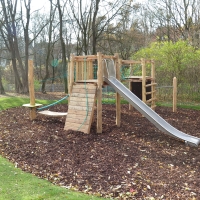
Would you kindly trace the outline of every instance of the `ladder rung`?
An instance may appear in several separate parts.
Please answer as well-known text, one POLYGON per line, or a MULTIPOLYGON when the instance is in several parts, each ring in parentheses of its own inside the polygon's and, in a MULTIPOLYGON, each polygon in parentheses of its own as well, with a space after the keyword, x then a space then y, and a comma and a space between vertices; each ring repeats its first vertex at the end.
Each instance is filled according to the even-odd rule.
POLYGON ((148 84, 144 87, 148 87, 157 85, 157 83, 150 83, 152 84, 148 84))
POLYGON ((147 103, 157 100, 157 98, 154 98, 150 99, 146 101, 147 103))
POLYGON ((151 108, 153 111, 156 107, 156 105, 152 105, 151 108))
POLYGON ((146 92, 146 95, 156 93, 156 90, 150 92, 146 92))

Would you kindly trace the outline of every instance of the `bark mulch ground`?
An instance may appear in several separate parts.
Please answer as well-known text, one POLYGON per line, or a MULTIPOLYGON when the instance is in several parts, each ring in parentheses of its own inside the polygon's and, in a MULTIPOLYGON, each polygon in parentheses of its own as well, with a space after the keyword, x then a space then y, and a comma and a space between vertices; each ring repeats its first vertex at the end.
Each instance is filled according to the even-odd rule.
MULTIPOLYGON (((84 134, 80 132, 63 130, 65 118, 52 118, 40 115, 32 123, 29 119, 29 110, 23 107, 15 108, 0 112, 0 154, 12 161, 18 167, 37 176, 41 177, 61 186, 105 197, 110 197, 118 199, 182 199, 200 199, 200 153, 199 148, 186 146, 183 142, 170 137, 162 133, 136 110, 128 111, 128 105, 122 105, 122 122, 120 128, 116 127, 115 122, 115 105, 103 105, 103 134, 96 134, 96 117, 93 123, 90 134, 84 134)), ((200 111, 189 110, 185 109, 178 109, 178 113, 173 113, 171 108, 161 107, 157 107, 156 112, 172 125, 178 129, 194 136, 200 137, 200 111)), ((67 105, 57 105, 50 110, 67 112, 67 105)))

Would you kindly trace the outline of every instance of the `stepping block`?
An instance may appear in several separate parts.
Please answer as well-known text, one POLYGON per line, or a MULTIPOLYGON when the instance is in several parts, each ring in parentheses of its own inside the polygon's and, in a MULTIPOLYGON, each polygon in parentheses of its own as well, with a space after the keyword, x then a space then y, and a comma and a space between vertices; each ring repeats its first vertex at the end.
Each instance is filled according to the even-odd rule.
POLYGON ((96 97, 96 94, 97 86, 93 84, 77 84, 73 86, 71 95, 70 96, 70 100, 68 108, 68 113, 65 124, 64 130, 69 130, 80 131, 89 134, 91 126, 93 116, 96 97))

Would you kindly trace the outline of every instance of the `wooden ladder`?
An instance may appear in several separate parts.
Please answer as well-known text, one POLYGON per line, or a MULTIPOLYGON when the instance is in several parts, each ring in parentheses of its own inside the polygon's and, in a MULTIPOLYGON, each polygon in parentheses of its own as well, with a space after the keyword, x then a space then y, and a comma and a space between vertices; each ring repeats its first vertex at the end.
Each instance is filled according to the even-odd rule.
POLYGON ((70 100, 68 108, 68 113, 65 124, 64 130, 71 130, 80 131, 85 133, 89 133, 90 131, 93 116, 96 97, 96 92, 97 86, 93 84, 89 84, 83 83, 85 84, 77 84, 73 85, 72 91, 70 96, 70 100))

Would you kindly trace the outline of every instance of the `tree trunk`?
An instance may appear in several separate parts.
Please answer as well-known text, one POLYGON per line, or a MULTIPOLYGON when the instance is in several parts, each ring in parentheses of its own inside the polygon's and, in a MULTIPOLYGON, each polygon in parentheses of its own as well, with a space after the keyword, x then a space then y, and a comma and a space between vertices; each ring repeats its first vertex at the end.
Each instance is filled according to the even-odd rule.
POLYGON ((20 79, 19 72, 18 74, 16 59, 14 58, 12 58, 12 63, 15 79, 15 92, 18 93, 23 93, 23 87, 22 83, 20 79))
POLYGON ((57 0, 57 3, 59 12, 60 28, 60 37, 62 52, 62 64, 63 69, 64 83, 65 93, 68 93, 68 87, 67 72, 67 68, 66 55, 66 51, 65 46, 66 46, 63 38, 62 29, 63 29, 62 16, 63 15, 61 9, 60 2, 61 1, 57 0))
POLYGON ((1 68, 0 69, 0 94, 5 94, 5 91, 3 86, 2 81, 1 68))

